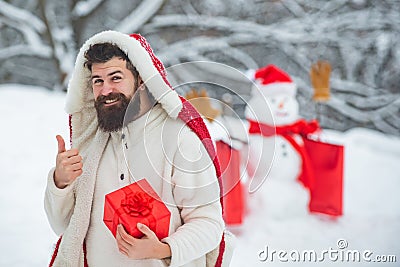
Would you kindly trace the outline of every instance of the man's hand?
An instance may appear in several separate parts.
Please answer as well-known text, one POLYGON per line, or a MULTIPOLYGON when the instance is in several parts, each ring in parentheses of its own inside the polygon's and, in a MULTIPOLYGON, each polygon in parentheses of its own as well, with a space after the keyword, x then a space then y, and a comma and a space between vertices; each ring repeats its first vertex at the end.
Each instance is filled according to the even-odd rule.
POLYGON ((132 259, 161 259, 166 258, 171 256, 171 251, 169 245, 158 240, 156 234, 144 224, 138 223, 137 227, 145 236, 139 239, 133 237, 127 233, 122 225, 118 225, 116 237, 118 247, 120 252, 132 259))
POLYGON ((55 184, 58 188, 62 189, 71 184, 76 178, 82 174, 82 166, 83 168, 82 158, 79 154, 79 152, 77 149, 65 150, 65 142, 63 138, 58 134, 56 137, 58 144, 58 153, 56 159, 56 168, 54 174, 54 180, 55 184))

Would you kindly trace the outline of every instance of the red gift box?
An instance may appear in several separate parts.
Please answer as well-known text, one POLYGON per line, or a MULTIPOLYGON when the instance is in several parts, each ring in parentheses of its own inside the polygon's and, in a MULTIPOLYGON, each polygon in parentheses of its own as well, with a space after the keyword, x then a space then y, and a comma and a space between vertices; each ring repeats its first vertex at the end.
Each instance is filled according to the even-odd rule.
POLYGON ((105 196, 105 200, 103 221, 115 237, 118 224, 122 224, 127 232, 132 236, 139 239, 145 235, 137 229, 137 223, 141 223, 147 225, 157 236, 160 240, 168 236, 170 219, 171 214, 165 204, 161 201, 159 196, 154 191, 145 178, 139 181, 110 193, 105 196))

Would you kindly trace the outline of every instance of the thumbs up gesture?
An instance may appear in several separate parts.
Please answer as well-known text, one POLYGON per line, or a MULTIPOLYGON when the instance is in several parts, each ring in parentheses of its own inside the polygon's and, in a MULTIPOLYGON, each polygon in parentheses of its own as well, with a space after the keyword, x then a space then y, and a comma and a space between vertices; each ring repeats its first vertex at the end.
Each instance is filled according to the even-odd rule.
POLYGON ((82 158, 79 154, 79 150, 75 149, 66 150, 65 146, 65 142, 63 138, 58 134, 56 137, 58 144, 58 151, 56 159, 56 168, 54 174, 54 181, 56 186, 61 189, 71 184, 76 178, 82 174, 82 166, 83 168, 82 158))

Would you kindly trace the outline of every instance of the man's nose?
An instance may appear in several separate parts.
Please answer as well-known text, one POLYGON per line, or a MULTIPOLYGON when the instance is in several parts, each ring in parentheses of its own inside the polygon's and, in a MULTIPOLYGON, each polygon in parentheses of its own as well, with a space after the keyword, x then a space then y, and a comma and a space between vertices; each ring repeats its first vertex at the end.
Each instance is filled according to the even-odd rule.
POLYGON ((114 86, 110 83, 106 81, 104 81, 103 84, 102 88, 101 86, 100 94, 106 96, 113 92, 114 92, 114 86))

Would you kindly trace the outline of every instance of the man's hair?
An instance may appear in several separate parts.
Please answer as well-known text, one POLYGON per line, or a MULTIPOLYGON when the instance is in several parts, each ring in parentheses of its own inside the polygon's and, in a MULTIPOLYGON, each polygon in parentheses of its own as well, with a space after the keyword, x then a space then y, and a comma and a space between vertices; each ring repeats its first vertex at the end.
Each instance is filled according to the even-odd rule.
POLYGON ((133 65, 126 54, 116 45, 111 43, 99 43, 90 46, 88 50, 85 52, 84 56, 86 60, 84 63, 84 67, 87 67, 91 72, 93 63, 104 63, 110 60, 114 57, 122 58, 126 62, 126 66, 132 73, 137 81, 139 74, 137 70, 133 65))

